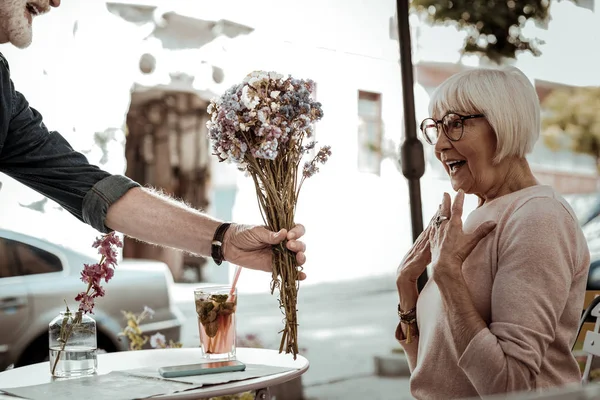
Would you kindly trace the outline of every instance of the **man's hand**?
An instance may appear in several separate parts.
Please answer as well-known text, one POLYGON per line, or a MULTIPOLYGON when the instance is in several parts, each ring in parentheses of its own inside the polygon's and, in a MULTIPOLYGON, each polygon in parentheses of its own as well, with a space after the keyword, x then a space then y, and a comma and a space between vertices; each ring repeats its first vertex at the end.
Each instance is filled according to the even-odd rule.
MULTIPOLYGON (((304 253, 306 248, 305 243, 299 240, 305 233, 304 225, 298 224, 289 231, 283 229, 278 232, 273 232, 262 226, 253 226, 232 224, 225 234, 223 242, 223 254, 225 260, 237 265, 251 269, 260 270, 268 272, 272 272, 272 245, 276 245, 287 239, 286 247, 290 250, 296 253, 296 259, 299 265, 303 265, 307 261, 304 253)), ((299 281, 305 279, 307 274, 300 272, 298 276, 299 281)))

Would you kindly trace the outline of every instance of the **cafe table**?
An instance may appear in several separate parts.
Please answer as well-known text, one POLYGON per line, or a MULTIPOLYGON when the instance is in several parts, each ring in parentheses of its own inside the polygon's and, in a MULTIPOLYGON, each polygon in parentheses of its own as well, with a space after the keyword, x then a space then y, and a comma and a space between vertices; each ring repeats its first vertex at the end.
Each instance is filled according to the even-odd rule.
MULTIPOLYGON (((236 348, 237 360, 249 365, 253 364, 289 368, 290 370, 276 374, 243 380, 207 386, 196 389, 155 396, 151 399, 170 400, 181 400, 202 399, 251 391, 255 391, 255 400, 270 400, 271 396, 269 388, 292 380, 299 377, 309 369, 308 359, 298 355, 295 361, 290 354, 280 354, 276 350, 249 348, 236 348)), ((198 348, 183 348, 179 349, 156 349, 98 354, 98 368, 97 375, 104 375, 114 371, 124 371, 142 368, 157 368, 163 366, 189 364, 202 362, 202 350, 198 348)), ((2 389, 43 384, 58 381, 52 378, 49 372, 49 362, 44 362, 0 372, 0 400, 10 399, 14 400, 18 398, 2 393, 2 389)), ((93 391, 97 390, 101 392, 102 388, 89 388, 93 391)))

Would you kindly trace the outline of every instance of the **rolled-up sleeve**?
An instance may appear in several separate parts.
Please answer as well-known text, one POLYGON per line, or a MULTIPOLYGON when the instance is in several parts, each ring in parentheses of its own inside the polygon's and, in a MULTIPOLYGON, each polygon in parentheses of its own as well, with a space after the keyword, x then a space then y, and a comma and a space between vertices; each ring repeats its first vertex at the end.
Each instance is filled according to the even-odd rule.
POLYGON ((555 339, 557 326, 566 306, 574 276, 574 268, 581 256, 573 242, 576 235, 576 224, 572 217, 557 200, 549 198, 538 198, 529 201, 513 214, 501 233, 498 252, 498 268, 494 280, 492 294, 492 321, 488 328, 482 330, 474 337, 459 358, 459 365, 480 395, 535 389, 537 380, 545 354, 549 346, 555 339))
POLYGON ((40 113, 30 107, 24 96, 15 90, 9 75, 8 67, 3 61, 0 65, 0 91, 2 106, 0 118, 0 171, 58 203, 65 209, 80 220, 86 222, 99 231, 105 233, 111 230, 104 225, 108 208, 131 188, 140 185, 125 176, 113 175, 89 163, 84 155, 74 150, 59 133, 48 130, 44 124, 40 113))
POLYGON ((104 223, 109 207, 118 200, 130 189, 141 186, 139 184, 124 176, 120 175, 111 175, 96 183, 87 193, 83 199, 82 214, 83 220, 90 225, 102 232, 110 232, 110 228, 106 227, 104 223))

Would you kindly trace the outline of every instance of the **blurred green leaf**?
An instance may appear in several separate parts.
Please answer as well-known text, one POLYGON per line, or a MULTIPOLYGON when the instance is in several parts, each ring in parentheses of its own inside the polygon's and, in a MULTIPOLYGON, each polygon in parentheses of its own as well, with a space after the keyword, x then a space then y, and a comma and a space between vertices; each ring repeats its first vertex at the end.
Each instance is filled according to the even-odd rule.
POLYGON ((541 104, 545 112, 542 121, 542 137, 546 145, 555 151, 566 148, 575 152, 590 155, 596 159, 597 165, 600 165, 600 111, 600 87, 580 87, 568 89, 556 89, 547 96, 541 104))
POLYGON ((536 38, 530 38, 523 36, 521 30, 530 19, 539 25, 548 23, 550 0, 450 0, 412 0, 411 6, 413 10, 426 18, 432 24, 455 24, 460 28, 466 31, 468 35, 463 49, 464 53, 477 54, 484 56, 497 63, 501 63, 506 58, 515 58, 519 52, 529 52, 537 56, 541 54, 538 46, 544 43, 536 38))

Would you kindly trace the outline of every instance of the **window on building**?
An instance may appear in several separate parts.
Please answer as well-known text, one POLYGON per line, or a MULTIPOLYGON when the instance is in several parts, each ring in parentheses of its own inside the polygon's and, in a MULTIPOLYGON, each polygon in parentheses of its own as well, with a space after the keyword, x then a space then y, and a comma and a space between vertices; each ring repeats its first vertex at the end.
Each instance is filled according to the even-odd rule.
POLYGON ((6 277, 30 275, 53 272, 59 272, 63 269, 62 264, 58 256, 49 252, 21 242, 4 238, 0 238, 0 278, 6 277))
POLYGON ((577 0, 575 3, 575 5, 579 7, 588 9, 592 11, 595 11, 595 0, 577 0))
POLYGON ((382 157, 382 126, 383 126, 381 114, 381 95, 377 93, 359 91, 358 96, 358 117, 359 121, 358 128, 358 171, 379 174, 382 157))

